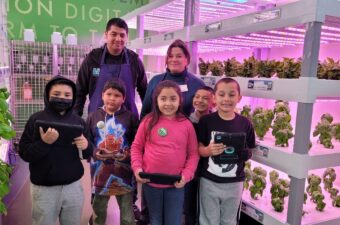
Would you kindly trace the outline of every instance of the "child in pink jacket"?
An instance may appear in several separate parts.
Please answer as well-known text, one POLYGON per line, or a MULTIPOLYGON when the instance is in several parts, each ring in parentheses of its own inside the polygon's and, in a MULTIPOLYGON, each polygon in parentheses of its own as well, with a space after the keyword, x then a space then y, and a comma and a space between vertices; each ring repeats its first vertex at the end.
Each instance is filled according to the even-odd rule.
POLYGON ((143 184, 143 189, 150 216, 150 225, 180 225, 184 198, 184 185, 193 178, 197 165, 199 159, 197 138, 192 124, 181 112, 182 101, 180 88, 175 82, 167 80, 159 83, 156 88, 153 94, 153 111, 144 118, 140 125, 131 148, 131 157, 132 167, 137 181, 143 184), (149 180, 141 178, 139 172, 156 173, 171 175, 180 175, 181 179, 173 184, 169 185, 150 183, 149 180))

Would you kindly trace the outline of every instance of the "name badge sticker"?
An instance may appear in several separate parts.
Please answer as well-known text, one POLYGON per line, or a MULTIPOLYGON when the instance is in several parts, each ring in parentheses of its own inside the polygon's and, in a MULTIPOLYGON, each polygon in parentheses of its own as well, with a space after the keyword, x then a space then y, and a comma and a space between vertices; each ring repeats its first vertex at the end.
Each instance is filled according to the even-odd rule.
POLYGON ((93 68, 92 70, 92 74, 94 77, 98 77, 100 73, 100 68, 93 68))
POLYGON ((188 87, 185 83, 184 85, 179 85, 181 92, 187 92, 188 91, 188 87))

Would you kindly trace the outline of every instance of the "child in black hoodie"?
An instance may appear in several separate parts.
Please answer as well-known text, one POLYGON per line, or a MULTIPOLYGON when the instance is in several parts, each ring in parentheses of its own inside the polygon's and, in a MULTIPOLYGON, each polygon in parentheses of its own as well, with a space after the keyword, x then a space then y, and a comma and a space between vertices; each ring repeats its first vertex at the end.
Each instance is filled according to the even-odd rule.
POLYGON ((133 174, 130 163, 130 148, 138 127, 138 118, 131 112, 125 109, 124 105, 126 89, 124 83, 117 79, 113 79, 106 82, 102 91, 102 98, 104 106, 99 108, 88 117, 87 124, 90 130, 90 140, 96 147, 94 155, 96 160, 92 164, 92 170, 94 174, 93 181, 93 191, 94 195, 93 204, 93 225, 104 225, 106 220, 108 202, 111 196, 115 196, 117 200, 120 210, 120 225, 134 225, 135 222, 132 205, 133 193, 134 189, 133 174))
POLYGON ((72 108, 75 102, 76 86, 72 81, 60 76, 56 76, 46 83, 44 97, 45 106, 44 110, 34 113, 27 122, 19 144, 19 154, 23 160, 29 162, 30 176, 31 181, 32 207, 33 212, 32 217, 33 225, 38 225, 55 224, 58 218, 61 225, 71 225, 80 224, 84 198, 83 195, 83 189, 80 180, 84 173, 84 169, 81 162, 81 157, 88 158, 92 155, 93 146, 87 140, 87 133, 85 122, 78 116, 72 113, 72 108), (72 125, 81 125, 84 129, 83 134, 75 138, 72 143, 66 144, 59 136, 59 132, 55 129, 51 127, 44 131, 41 126, 39 129, 40 137, 35 135, 36 131, 34 129, 36 120, 64 123, 72 125))

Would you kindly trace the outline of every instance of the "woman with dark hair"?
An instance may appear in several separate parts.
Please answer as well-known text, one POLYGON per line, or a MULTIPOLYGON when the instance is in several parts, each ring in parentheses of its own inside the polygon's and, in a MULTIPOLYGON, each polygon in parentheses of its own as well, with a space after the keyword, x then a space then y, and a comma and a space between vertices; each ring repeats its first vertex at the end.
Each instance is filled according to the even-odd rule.
POLYGON ((152 94, 157 84, 164 80, 171 80, 175 82, 179 85, 181 92, 183 100, 183 111, 186 116, 189 116, 193 109, 192 104, 192 100, 196 90, 204 86, 205 86, 202 80, 201 80, 194 75, 187 71, 187 66, 190 62, 190 54, 187 48, 185 43, 181 40, 177 39, 168 47, 166 58, 166 64, 167 68, 165 73, 158 75, 154 76, 149 82, 142 106, 141 117, 142 118, 152 110, 152 94))

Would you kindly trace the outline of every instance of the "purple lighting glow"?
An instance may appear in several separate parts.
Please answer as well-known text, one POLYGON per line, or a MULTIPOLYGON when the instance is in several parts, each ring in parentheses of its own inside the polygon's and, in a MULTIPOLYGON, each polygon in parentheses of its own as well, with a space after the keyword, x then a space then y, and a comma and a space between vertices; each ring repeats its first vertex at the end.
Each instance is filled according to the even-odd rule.
MULTIPOLYGON (((321 34, 323 36, 328 36, 340 38, 340 33, 335 33, 326 32, 322 31, 321 34)), ((297 32, 305 33, 306 31, 306 30, 301 28, 287 27, 288 28, 284 28, 287 30, 297 32)), ((331 29, 327 29, 329 30, 333 30, 334 31, 338 28, 331 27, 327 27, 331 29)), ((340 41, 335 39, 334 41, 340 41)), ((324 26, 321 28, 324 29, 324 26)), ((330 40, 332 39, 327 39, 330 40)), ((340 32, 340 28, 339 31, 340 32)))

